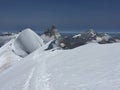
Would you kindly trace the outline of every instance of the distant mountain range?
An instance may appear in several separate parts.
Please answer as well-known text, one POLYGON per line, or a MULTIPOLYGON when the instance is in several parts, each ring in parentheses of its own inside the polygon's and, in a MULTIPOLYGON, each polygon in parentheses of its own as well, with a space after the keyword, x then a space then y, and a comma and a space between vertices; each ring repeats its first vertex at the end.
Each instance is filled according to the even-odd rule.
POLYGON ((73 34, 65 36, 67 35, 63 34, 64 35, 64 39, 66 46, 66 48, 74 48, 78 46, 84 45, 88 43, 97 43, 102 44, 111 43, 120 42, 120 35, 116 36, 111 35, 104 33, 99 33, 95 31, 92 29, 89 30, 85 32, 74 35, 73 34))
MULTIPOLYGON (((53 41, 50 47, 51 48, 58 46, 58 47, 62 47, 64 49, 71 49, 79 46, 84 45, 88 43, 97 43, 102 44, 111 43, 120 42, 120 33, 99 33, 92 29, 89 29, 88 31, 76 34, 74 33, 60 33, 56 27, 54 26, 51 27, 46 30, 46 31, 41 34, 38 35, 43 39, 44 43, 48 43, 49 41, 53 41)), ((16 37, 18 34, 6 32, 5 33, 1 33, 0 36, 0 46, 4 45, 6 43, 10 40, 16 37)))

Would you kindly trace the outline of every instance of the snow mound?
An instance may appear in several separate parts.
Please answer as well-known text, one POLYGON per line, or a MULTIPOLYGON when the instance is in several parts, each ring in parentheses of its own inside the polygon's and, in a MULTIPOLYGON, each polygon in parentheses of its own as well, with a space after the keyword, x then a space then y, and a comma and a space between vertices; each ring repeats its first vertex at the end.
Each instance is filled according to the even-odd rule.
POLYGON ((14 45, 14 52, 18 55, 22 57, 24 57, 30 53, 34 51, 44 45, 43 40, 34 32, 30 29, 29 28, 24 30, 18 35, 18 36, 15 41, 13 47, 14 45))
POLYGON ((30 53, 31 53, 37 49, 43 46, 44 44, 42 39, 35 33, 30 29, 26 29, 24 30, 15 36, 15 38, 14 38, 0 48, 0 72, 1 72, 8 69, 9 68, 22 59, 30 53))

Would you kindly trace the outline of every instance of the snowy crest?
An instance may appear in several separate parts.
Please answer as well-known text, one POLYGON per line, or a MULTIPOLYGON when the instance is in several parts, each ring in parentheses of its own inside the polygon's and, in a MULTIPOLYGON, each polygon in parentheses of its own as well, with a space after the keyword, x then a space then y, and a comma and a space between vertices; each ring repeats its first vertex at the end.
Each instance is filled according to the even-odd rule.
POLYGON ((14 48, 14 52, 18 55, 23 57, 34 51, 39 48, 43 45, 44 45, 43 40, 34 32, 30 29, 28 29, 30 28, 26 29, 21 32, 20 33, 14 42, 14 46, 13 44, 14 48))

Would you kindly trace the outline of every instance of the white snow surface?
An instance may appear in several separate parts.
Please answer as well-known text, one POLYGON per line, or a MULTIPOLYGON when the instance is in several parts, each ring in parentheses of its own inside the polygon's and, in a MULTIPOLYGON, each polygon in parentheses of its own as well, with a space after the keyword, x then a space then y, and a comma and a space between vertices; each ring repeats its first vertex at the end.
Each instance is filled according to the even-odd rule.
POLYGON ((14 41, 14 39, 13 39, 11 40, 6 44, 2 47, 0 49, 0 72, 5 70, 17 62, 22 58, 18 56, 12 51, 12 44, 14 41))
POLYGON ((42 39, 34 32, 30 29, 29 28, 24 30, 18 35, 18 36, 14 42, 13 48, 14 46, 14 52, 18 55, 24 57, 28 55, 30 53, 31 53, 42 46, 43 44, 44 46, 44 43, 42 39))
POLYGON ((78 35, 74 35, 73 38, 77 38, 81 36, 81 34, 76 34, 78 35))
POLYGON ((44 51, 44 48, 48 46, 46 44, 21 60, 16 64, 0 74, 0 90, 120 90, 120 43, 108 44, 102 44, 102 45, 95 43, 93 43, 91 44, 84 45, 74 49, 68 50, 54 50, 44 51))
POLYGON ((35 33, 30 29, 26 29, 24 30, 20 33, 17 35, 16 34, 16 38, 14 38, 7 43, 8 44, 3 45, 0 49, 0 73, 5 70, 12 66, 19 61, 24 57, 33 52, 37 49, 43 46, 44 44, 42 39, 35 33))

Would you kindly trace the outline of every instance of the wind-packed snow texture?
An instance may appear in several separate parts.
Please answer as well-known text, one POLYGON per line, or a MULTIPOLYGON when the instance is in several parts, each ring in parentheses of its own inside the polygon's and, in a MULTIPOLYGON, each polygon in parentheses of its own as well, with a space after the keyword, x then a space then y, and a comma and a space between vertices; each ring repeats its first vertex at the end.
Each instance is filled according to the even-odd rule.
POLYGON ((16 64, 10 68, 0 74, 0 90, 119 90, 120 88, 120 43, 108 44, 100 44, 94 43, 92 44, 88 44, 69 50, 52 50, 44 51, 45 46, 43 44, 43 46, 19 61, 20 62, 16 64))
POLYGON ((24 57, 30 53, 41 47, 43 44, 44 46, 43 40, 34 32, 30 29, 26 29, 22 31, 18 36, 14 43, 14 49, 15 47, 14 52, 18 55, 24 57))

